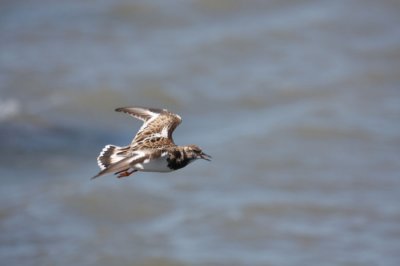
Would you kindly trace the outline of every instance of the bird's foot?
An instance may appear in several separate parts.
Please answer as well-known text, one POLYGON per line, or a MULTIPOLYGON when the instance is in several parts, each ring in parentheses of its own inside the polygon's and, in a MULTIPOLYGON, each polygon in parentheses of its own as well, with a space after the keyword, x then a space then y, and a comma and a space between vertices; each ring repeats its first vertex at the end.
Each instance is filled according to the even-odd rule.
POLYGON ((118 174, 117 177, 118 178, 126 177, 131 175, 132 174, 138 170, 132 169, 131 171, 127 170, 126 170, 119 172, 118 172, 114 174, 118 174))

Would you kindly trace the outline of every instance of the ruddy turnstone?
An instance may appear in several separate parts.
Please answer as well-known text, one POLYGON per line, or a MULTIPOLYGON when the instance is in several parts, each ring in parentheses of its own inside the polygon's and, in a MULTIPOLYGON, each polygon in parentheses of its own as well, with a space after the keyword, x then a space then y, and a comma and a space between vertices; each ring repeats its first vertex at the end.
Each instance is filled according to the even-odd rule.
POLYGON ((165 109, 161 109, 137 107, 121 107, 114 111, 126 113, 144 122, 129 146, 121 147, 113 145, 106 145, 101 152, 97 159, 98 164, 101 170, 93 179, 105 174, 114 173, 119 178, 128 176, 137 171, 154 172, 170 172, 182 168, 197 159, 203 159, 209 161, 212 157, 204 153, 197 145, 178 146, 173 142, 172 133, 181 122, 181 116, 172 113, 165 109))

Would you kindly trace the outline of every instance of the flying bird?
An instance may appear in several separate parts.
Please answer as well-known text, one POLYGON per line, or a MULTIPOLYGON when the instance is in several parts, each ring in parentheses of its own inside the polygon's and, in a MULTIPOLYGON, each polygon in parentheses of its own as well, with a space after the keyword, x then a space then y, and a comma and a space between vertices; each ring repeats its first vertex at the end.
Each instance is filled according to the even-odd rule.
POLYGON ((91 179, 93 179, 106 174, 113 173, 119 178, 126 177, 137 171, 150 172, 170 172, 185 167, 190 163, 198 159, 211 160, 211 156, 206 154, 196 145, 177 146, 174 142, 172 136, 173 132, 182 120, 179 115, 172 113, 165 109, 148 108, 140 107, 124 107, 114 110, 118 112, 124 112, 135 118, 142 120, 143 124, 133 139, 130 145, 122 147, 111 145, 106 145, 100 153, 97 159, 101 171, 91 179))

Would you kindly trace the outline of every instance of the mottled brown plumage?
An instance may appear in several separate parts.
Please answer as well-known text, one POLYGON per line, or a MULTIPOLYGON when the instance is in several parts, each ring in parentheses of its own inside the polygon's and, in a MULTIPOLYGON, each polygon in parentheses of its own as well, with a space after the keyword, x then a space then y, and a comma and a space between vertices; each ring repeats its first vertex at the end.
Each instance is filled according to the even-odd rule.
POLYGON ((210 160, 210 156, 206 154, 196 145, 178 146, 173 142, 172 133, 182 121, 180 116, 172 113, 165 109, 161 109, 137 107, 123 107, 115 109, 118 112, 123 112, 143 121, 145 121, 135 136, 129 146, 122 147, 118 147, 114 145, 108 145, 104 147, 97 160, 101 170, 94 178, 109 173, 114 173, 121 177, 128 176, 134 172, 138 171, 161 172, 167 172, 179 169, 184 167, 191 162, 197 159, 201 159, 210 160))

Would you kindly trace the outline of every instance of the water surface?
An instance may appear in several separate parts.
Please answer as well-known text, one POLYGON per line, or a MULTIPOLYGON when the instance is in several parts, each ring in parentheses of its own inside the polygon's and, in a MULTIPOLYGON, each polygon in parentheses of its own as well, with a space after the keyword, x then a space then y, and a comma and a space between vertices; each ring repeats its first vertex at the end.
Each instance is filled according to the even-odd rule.
POLYGON ((395 1, 227 1, 223 0, 163 1, 51 1, 3 1, 0 6, 0 156, 0 260, 7 265, 354 265, 399 265, 400 261, 400 123, 400 5, 395 1), (90 177, 97 173, 96 157, 105 144, 127 145, 141 123, 112 109, 127 105, 162 107, 178 113, 184 118, 174 135, 177 144, 196 143, 214 158, 212 162, 199 161, 179 171, 167 174, 138 173, 121 181, 109 175, 90 182, 90 177))

